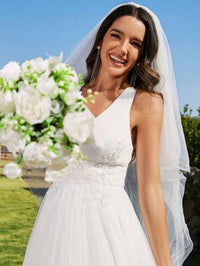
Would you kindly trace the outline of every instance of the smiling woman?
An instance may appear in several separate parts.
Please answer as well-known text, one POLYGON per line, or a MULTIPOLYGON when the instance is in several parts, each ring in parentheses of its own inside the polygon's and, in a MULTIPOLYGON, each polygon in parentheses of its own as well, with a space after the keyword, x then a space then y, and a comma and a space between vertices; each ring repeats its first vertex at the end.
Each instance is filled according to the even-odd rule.
POLYGON ((95 96, 95 103, 86 106, 88 113, 94 120, 93 138, 82 145, 81 149, 88 159, 80 164, 71 164, 63 170, 50 173, 55 181, 46 193, 42 203, 28 243, 23 266, 41 266, 45 265, 58 266, 133 266, 180 266, 191 251, 193 246, 183 214, 182 203, 185 179, 180 169, 189 171, 189 161, 178 109, 178 100, 174 75, 168 43, 159 21, 155 14, 145 7, 129 2, 113 8, 80 43, 67 60, 69 64, 75 67, 76 71, 84 75, 85 84, 81 89, 84 95, 89 87, 94 92, 99 92, 95 96), (57 176, 63 177, 61 181, 56 181, 57 176))
MULTIPOLYGON (((157 52, 158 48, 158 40, 154 23, 149 14, 142 9, 135 9, 134 8, 127 10, 122 10, 121 13, 116 10, 105 19, 99 29, 93 46, 86 60, 88 73, 85 79, 86 85, 88 82, 92 86, 91 80, 97 75, 98 71, 103 72, 104 78, 106 78, 106 73, 112 76, 115 83, 115 90, 118 90, 119 86, 118 84, 123 83, 126 79, 132 87, 133 86, 138 89, 155 93, 154 88, 159 81, 159 74, 151 67, 151 63, 157 52), (95 69, 94 64, 97 57, 97 47, 101 46, 101 65, 99 64, 95 69), (124 62, 119 62, 120 59, 124 62), (122 82, 121 79, 125 80, 122 82)), ((98 83, 98 76, 95 84, 98 88, 98 83)), ((96 90, 101 90, 97 88, 96 90)))
POLYGON ((125 78, 127 74, 135 65, 138 61, 140 57, 142 51, 142 47, 140 43, 134 39, 140 39, 142 44, 145 34, 145 25, 139 20, 134 17, 128 16, 124 16, 115 20, 110 28, 109 28, 104 36, 102 43, 100 43, 101 47, 101 64, 100 73, 103 78, 106 74, 112 77, 121 76, 125 78))
MULTIPOLYGON (((94 98, 97 104, 88 104, 88 107, 96 116, 109 107, 114 100, 120 95, 122 90, 129 86, 134 86, 136 89, 160 94, 162 98, 162 94, 154 90, 155 85, 159 82, 159 75, 151 66, 152 58, 156 55, 158 48, 158 41, 154 23, 148 13, 141 9, 134 9, 120 13, 116 11, 109 15, 102 24, 99 29, 92 49, 86 60, 88 73, 85 79, 86 84, 82 89, 83 95, 86 96, 86 90, 89 88, 100 93, 94 98)), ((131 130, 134 126, 132 121, 132 125, 131 130)))

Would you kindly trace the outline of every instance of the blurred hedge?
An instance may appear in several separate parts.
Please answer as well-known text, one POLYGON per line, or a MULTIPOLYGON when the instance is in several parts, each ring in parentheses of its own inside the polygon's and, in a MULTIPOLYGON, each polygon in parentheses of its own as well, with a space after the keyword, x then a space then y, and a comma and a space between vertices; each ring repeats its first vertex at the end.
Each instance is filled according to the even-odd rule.
MULTIPOLYGON (((194 248, 192 253, 190 257, 195 254, 199 254, 200 246, 200 196, 199 192, 200 188, 200 106, 197 110, 197 116, 192 116, 193 110, 189 108, 188 103, 183 107, 183 111, 181 114, 181 119, 186 141, 187 146, 190 160, 190 165, 191 173, 185 173, 187 180, 185 188, 184 201, 183 200, 184 206, 184 212, 186 220, 192 240, 194 244, 194 248)), ((185 265, 190 265, 189 263, 185 265)))
POLYGON ((200 106, 197 110, 198 114, 197 116, 192 116, 192 114, 193 110, 189 108, 189 106, 190 105, 186 104, 183 109, 183 111, 181 114, 181 119, 184 132, 187 146, 190 160, 190 166, 200 168, 200 106))

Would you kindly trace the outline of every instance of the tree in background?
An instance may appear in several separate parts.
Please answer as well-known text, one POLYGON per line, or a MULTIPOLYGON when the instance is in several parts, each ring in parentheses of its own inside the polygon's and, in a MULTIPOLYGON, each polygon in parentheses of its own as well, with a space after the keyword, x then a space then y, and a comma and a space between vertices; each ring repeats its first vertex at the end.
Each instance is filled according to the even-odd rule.
POLYGON ((194 167, 200 168, 200 106, 197 110, 198 114, 197 116, 192 116, 192 112, 193 110, 189 108, 189 104, 186 104, 183 109, 183 113, 181 113, 181 119, 184 132, 188 150, 190 160, 190 164, 193 168, 194 167))

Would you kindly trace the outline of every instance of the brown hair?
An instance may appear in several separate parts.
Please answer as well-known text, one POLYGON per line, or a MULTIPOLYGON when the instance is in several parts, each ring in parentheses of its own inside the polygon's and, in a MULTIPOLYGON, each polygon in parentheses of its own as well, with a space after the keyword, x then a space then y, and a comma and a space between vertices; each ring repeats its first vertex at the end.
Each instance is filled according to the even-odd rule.
MULTIPOLYGON (((87 83, 90 81, 91 75, 95 60, 97 52, 97 47, 101 42, 105 34, 115 20, 123 16, 128 15, 132 16, 142 21, 145 26, 146 30, 144 40, 142 52, 138 61, 139 65, 133 67, 128 76, 128 82, 130 83, 131 76, 135 68, 138 67, 134 87, 139 90, 142 90, 150 92, 155 92, 154 87, 158 84, 160 79, 160 75, 153 69, 151 65, 153 60, 157 53, 158 49, 158 39, 156 30, 154 22, 152 18, 149 13, 142 8, 141 7, 137 7, 133 5, 128 4, 119 7, 109 14, 102 23, 97 33, 95 41, 91 51, 86 60, 87 70, 87 75, 84 81, 87 83)), ((96 76, 99 70, 99 66, 98 68, 94 76, 96 76)))

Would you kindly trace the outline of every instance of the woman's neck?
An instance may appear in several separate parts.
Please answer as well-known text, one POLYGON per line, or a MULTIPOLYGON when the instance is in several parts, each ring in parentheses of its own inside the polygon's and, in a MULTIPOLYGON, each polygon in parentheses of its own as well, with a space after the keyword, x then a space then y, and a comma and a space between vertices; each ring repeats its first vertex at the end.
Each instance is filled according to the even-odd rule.
POLYGON ((94 91, 115 91, 122 90, 126 88, 129 85, 127 81, 126 81, 127 79, 123 76, 118 77, 114 77, 110 75, 108 74, 110 73, 102 73, 100 70, 98 74, 95 78, 91 83, 92 84, 89 84, 92 89, 94 88, 94 91))

